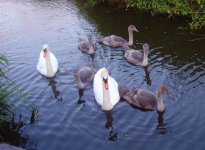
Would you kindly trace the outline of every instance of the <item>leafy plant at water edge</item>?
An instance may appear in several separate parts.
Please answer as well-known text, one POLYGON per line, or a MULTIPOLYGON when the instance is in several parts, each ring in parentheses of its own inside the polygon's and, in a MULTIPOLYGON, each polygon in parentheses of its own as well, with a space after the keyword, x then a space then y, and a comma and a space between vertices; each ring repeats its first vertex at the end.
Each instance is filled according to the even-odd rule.
POLYGON ((111 3, 115 3, 119 5, 124 3, 127 9, 132 8, 146 12, 150 12, 152 15, 161 14, 166 14, 171 17, 174 16, 185 16, 189 18, 190 18, 189 24, 187 25, 191 28, 189 29, 199 29, 203 27, 205 27, 205 0, 142 0, 144 1, 140 0, 86 0, 92 5, 96 5, 97 3, 104 2, 111 3))
POLYGON ((12 107, 13 109, 14 105, 10 99, 10 95, 11 95, 17 92, 21 94, 23 96, 13 81, 9 79, 6 75, 6 73, 8 66, 9 62, 7 57, 3 55, 0 54, 0 142, 4 142, 12 144, 18 146, 22 140, 26 140, 25 138, 21 137, 20 132, 21 129, 24 125, 21 113, 17 122, 14 120, 15 116, 13 112, 12 111, 12 107))

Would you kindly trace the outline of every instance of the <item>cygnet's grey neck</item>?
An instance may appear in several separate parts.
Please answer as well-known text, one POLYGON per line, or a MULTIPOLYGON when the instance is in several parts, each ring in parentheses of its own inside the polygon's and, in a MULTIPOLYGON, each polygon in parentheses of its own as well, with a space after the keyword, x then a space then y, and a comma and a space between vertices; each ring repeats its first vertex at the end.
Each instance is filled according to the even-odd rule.
POLYGON ((158 105, 158 110, 159 112, 163 112, 165 109, 165 107, 163 101, 162 94, 160 90, 161 89, 158 89, 156 94, 158 105))
POLYGON ((130 47, 133 43, 133 31, 132 30, 128 30, 129 38, 128 46, 129 45, 130 47))
POLYGON ((88 53, 90 54, 94 54, 94 49, 93 45, 91 41, 89 41, 89 49, 88 53))
POLYGON ((143 61, 143 66, 147 66, 148 64, 148 50, 144 50, 143 54, 144 52, 143 61))

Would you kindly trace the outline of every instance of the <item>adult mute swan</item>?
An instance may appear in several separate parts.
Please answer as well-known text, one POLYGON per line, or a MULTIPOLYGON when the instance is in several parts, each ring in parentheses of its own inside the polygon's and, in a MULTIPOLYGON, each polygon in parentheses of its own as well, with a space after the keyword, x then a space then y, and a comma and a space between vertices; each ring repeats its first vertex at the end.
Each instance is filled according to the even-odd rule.
POLYGON ((91 55, 95 53, 95 50, 93 44, 91 36, 90 38, 89 36, 88 41, 84 39, 80 38, 79 39, 78 49, 80 49, 83 53, 87 53, 87 54, 91 55))
POLYGON ((126 49, 125 52, 124 56, 127 60, 129 63, 140 66, 144 66, 143 67, 148 65, 148 56, 149 46, 146 42, 144 45, 143 43, 143 49, 144 53, 142 53, 138 50, 132 49, 126 49))
POLYGON ((146 91, 135 87, 130 90, 126 87, 128 86, 123 86, 119 87, 119 89, 120 97, 121 97, 127 101, 127 102, 136 107, 141 108, 147 110, 155 110, 159 112, 164 112, 165 110, 165 104, 164 106, 162 95, 165 94, 169 95, 170 93, 167 86, 162 85, 164 86, 159 87, 157 91, 156 92, 156 96, 152 93, 150 91, 146 91))
POLYGON ((122 47, 131 46, 133 43, 133 31, 139 32, 134 25, 129 25, 128 30, 129 37, 129 41, 128 41, 123 38, 119 36, 114 35, 106 36, 105 37, 101 36, 98 37, 100 42, 101 43, 108 46, 113 47, 122 47))
POLYGON ((58 68, 58 62, 56 58, 52 52, 51 53, 47 44, 46 44, 42 46, 44 47, 43 48, 40 54, 39 59, 37 66, 37 71, 41 74, 47 77, 51 77, 55 76, 56 73, 58 68))
POLYGON ((112 110, 115 105, 119 102, 120 98, 118 88, 118 84, 115 80, 115 79, 110 76, 107 70, 108 69, 102 68, 95 74, 93 86, 95 98, 98 104, 99 104, 103 107, 102 108, 103 111, 107 111, 112 110))

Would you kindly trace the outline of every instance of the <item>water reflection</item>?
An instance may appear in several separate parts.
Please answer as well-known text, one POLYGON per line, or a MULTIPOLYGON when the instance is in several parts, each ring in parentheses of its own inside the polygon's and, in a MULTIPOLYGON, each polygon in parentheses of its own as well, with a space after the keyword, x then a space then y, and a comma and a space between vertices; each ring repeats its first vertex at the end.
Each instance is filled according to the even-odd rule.
POLYGON ((151 85, 152 81, 151 82, 150 74, 148 70, 148 66, 144 66, 146 67, 143 67, 145 74, 145 80, 148 85, 151 85))
POLYGON ((38 110, 33 106, 31 111, 30 122, 29 124, 31 124, 35 123, 38 117, 38 110))
POLYGON ((94 64, 94 58, 95 54, 90 54, 90 64, 94 64))
POLYGON ((164 120, 163 116, 164 112, 158 112, 158 122, 157 129, 163 126, 164 122, 164 120))
POLYGON ((160 134, 168 134, 166 133, 171 132, 171 129, 168 127, 167 126, 166 122, 165 124, 164 121, 164 117, 163 119, 164 112, 158 112, 158 124, 156 128, 157 129, 157 133, 160 134))
POLYGON ((110 111, 106 111, 104 112, 106 117, 106 119, 105 128, 108 129, 110 128, 108 139, 108 140, 113 141, 117 141, 118 137, 117 138, 118 134, 118 133, 114 131, 113 124, 112 125, 113 121, 112 110, 110 111))
POLYGON ((61 95, 60 97, 60 91, 57 90, 56 85, 57 82, 55 81, 53 77, 49 78, 48 77, 49 82, 49 86, 51 86, 53 92, 55 97, 57 100, 58 101, 62 101, 63 99, 61 95))
POLYGON ((30 137, 21 135, 21 134, 24 129, 25 125, 26 125, 22 114, 20 113, 17 120, 16 118, 15 120, 15 115, 13 114, 11 119, 7 118, 10 116, 5 115, 2 111, 1 113, 1 117, 4 117, 8 119, 2 120, 1 119, 0 126, 0 141, 4 143, 8 143, 12 145, 19 146, 24 146, 29 140, 29 138, 30 137))
POLYGON ((86 101, 81 99, 81 98, 84 94, 84 90, 82 89, 78 89, 79 95, 78 104, 81 105, 81 103, 84 107, 85 102, 86 101))
MULTIPOLYGON (((168 126, 166 125, 168 125, 164 120, 164 116, 165 112, 159 112, 157 111, 158 116, 157 119, 156 133, 159 134, 166 134, 172 131, 172 129, 168 126)), ((131 107, 135 109, 139 110, 143 112, 149 112, 152 110, 147 110, 142 108, 138 108, 135 106, 131 104, 130 105, 131 107)))

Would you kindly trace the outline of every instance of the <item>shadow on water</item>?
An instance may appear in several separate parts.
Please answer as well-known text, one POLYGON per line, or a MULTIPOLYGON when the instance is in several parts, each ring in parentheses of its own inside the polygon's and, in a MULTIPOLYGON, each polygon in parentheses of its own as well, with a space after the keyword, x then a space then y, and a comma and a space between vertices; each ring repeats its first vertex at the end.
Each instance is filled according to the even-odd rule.
POLYGON ((143 67, 145 74, 145 80, 147 84, 147 85, 151 85, 152 81, 150 77, 150 74, 148 70, 148 66, 144 67, 143 67))
POLYGON ((94 58, 95 54, 91 54, 90 57, 90 63, 93 64, 94 64, 94 58))
MULTIPOLYGON (((172 132, 172 130, 165 121, 164 118, 164 116, 165 112, 161 112, 157 111, 158 116, 157 119, 156 133, 159 134, 166 134, 170 132, 172 132)), ((142 108, 138 108, 135 106, 131 104, 129 104, 131 107, 137 110, 139 110, 146 113, 147 112, 151 112, 155 113, 154 111, 148 110, 142 108)))
POLYGON ((51 86, 53 92, 55 97, 57 100, 58 101, 62 101, 63 99, 61 95, 60 97, 60 91, 57 90, 56 85, 57 82, 55 81, 53 77, 49 78, 48 77, 49 82, 49 86, 51 86))
POLYGON ((31 111, 30 122, 29 124, 34 124, 36 121, 38 117, 38 113, 39 111, 33 106, 31 111))
POLYGON ((13 114, 12 118, 9 120, 5 120, 0 122, 0 143, 8 143, 12 145, 24 147, 29 140, 29 137, 27 136, 22 136, 21 134, 23 130, 25 125, 26 125, 23 119, 23 115, 20 113, 16 122, 15 115, 13 114))
POLYGON ((164 112, 158 112, 158 124, 156 128, 157 129, 157 133, 160 134, 166 134, 170 132, 172 132, 172 130, 168 127, 167 126, 167 125, 164 121, 163 114, 164 116, 164 112))
POLYGON ((78 89, 79 94, 79 98, 77 103, 80 105, 83 105, 84 106, 86 101, 81 99, 84 94, 84 90, 82 89, 78 89))
POLYGON ((106 111, 104 112, 106 117, 106 119, 105 128, 108 129, 110 128, 108 139, 108 140, 113 141, 117 141, 118 137, 117 138, 118 134, 118 133, 114 131, 113 124, 112 126, 113 121, 112 110, 110 111, 106 111))

